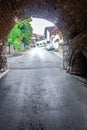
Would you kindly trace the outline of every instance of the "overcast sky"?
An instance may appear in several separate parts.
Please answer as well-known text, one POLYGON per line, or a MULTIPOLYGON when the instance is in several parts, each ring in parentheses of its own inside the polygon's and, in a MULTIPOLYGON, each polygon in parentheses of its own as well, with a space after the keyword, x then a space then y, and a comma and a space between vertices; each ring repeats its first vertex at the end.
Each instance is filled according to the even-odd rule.
POLYGON ((32 18, 32 20, 31 25, 33 29, 33 33, 38 34, 39 34, 43 35, 44 33, 44 31, 45 27, 52 26, 54 26, 54 24, 49 21, 43 19, 37 18, 32 18))

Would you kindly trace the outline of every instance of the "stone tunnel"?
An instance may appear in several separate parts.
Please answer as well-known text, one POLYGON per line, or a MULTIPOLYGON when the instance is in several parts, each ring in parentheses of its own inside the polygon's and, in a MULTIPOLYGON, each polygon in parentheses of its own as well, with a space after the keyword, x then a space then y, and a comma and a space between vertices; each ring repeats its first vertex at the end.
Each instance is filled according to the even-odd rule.
POLYGON ((68 72, 73 74, 86 75, 87 73, 87 0, 21 0, 0 0, 0 70, 1 72, 6 70, 7 68, 7 61, 5 55, 5 47, 8 36, 12 28, 19 19, 19 21, 30 17, 32 17, 43 18, 52 22, 60 29, 63 35, 64 40, 63 49, 63 68, 68 72))

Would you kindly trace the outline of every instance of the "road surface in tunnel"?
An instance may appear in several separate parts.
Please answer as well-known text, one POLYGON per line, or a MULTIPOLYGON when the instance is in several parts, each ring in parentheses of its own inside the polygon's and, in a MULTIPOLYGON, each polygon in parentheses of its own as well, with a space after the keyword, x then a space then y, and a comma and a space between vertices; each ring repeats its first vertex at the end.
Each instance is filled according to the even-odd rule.
POLYGON ((62 63, 61 59, 56 56, 53 52, 46 51, 45 49, 41 48, 35 48, 28 51, 22 56, 17 57, 13 58, 8 58, 8 65, 10 70, 8 74, 0 80, 0 130, 86 130, 87 128, 87 88, 81 86, 78 80, 73 77, 73 76, 66 73, 62 68, 62 63))

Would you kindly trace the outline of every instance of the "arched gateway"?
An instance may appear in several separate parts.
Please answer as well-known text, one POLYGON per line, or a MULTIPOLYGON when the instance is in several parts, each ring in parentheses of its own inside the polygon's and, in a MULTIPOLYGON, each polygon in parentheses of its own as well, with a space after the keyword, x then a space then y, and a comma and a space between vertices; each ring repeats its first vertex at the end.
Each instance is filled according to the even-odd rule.
POLYGON ((63 61, 64 67, 67 71, 71 73, 84 74, 84 72, 87 73, 86 69, 87 70, 86 65, 83 65, 83 68, 81 62, 87 63, 87 1, 85 0, 71 0, 73 1, 67 0, 24 0, 0 0, 0 70, 2 71, 6 69, 6 59, 4 55, 4 49, 5 43, 7 39, 8 35, 12 28, 15 24, 17 20, 28 18, 32 16, 35 17, 43 18, 51 21, 54 22, 61 31, 63 33, 64 41, 64 56, 63 61), (76 56, 77 52, 81 54, 81 59, 79 54, 76 59, 76 56), (79 64, 81 64, 81 68, 80 69, 79 64), (83 56, 85 58, 82 58, 82 54, 83 56), (75 57, 75 61, 74 59, 75 57))

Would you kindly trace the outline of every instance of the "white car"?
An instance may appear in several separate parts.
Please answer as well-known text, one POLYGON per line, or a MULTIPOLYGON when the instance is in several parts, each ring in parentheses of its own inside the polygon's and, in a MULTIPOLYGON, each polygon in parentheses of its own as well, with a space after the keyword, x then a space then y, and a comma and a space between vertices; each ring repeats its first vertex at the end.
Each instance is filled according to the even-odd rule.
POLYGON ((55 49, 53 45, 53 44, 50 43, 46 45, 46 50, 54 50, 55 49))

